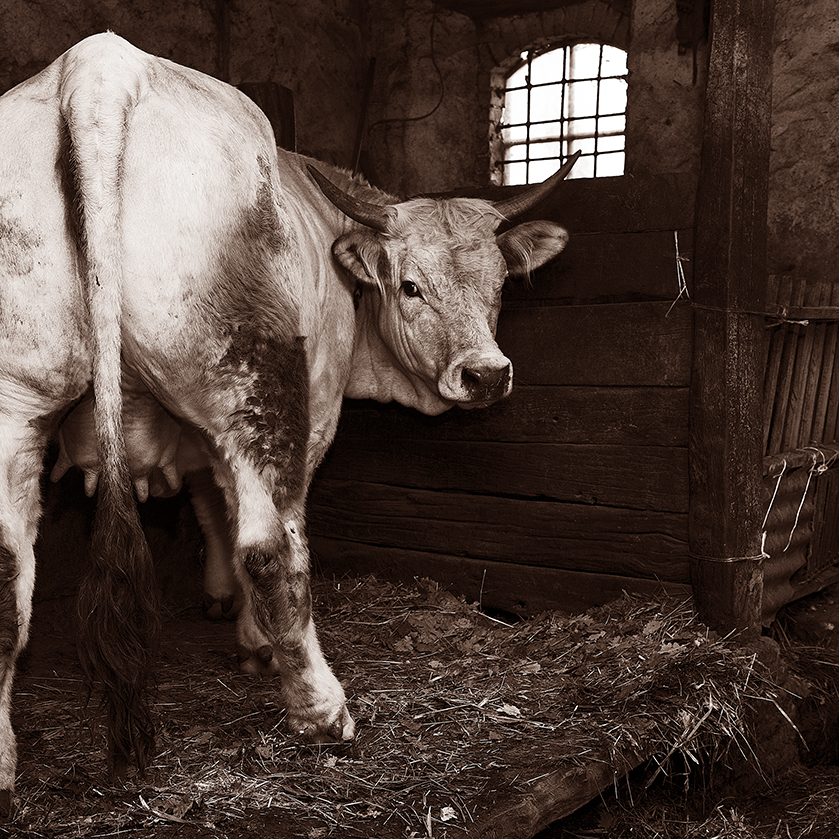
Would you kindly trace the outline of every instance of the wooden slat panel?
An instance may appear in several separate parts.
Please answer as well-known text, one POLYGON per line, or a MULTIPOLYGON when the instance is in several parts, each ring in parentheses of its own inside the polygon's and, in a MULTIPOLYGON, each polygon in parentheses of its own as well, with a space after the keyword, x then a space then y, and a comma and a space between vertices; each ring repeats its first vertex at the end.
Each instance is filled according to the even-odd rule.
POLYGON ((436 417, 427 416, 394 403, 387 404, 350 400, 345 401, 335 445, 342 445, 344 439, 398 437, 407 440, 445 440, 580 443, 615 445, 686 446, 688 431, 688 389, 663 387, 609 388, 530 386, 517 384, 508 398, 486 409, 466 411, 455 408, 436 417))
POLYGON ((689 385, 692 349, 692 314, 690 305, 662 303, 631 303, 584 306, 552 306, 502 310, 497 332, 498 344, 513 363, 515 376, 525 384, 628 386, 684 386, 689 385))
POLYGON ((400 486, 548 499, 637 509, 687 513, 688 501, 687 448, 635 447, 546 444, 479 443, 426 440, 417 446, 408 446, 403 438, 354 439, 351 444, 335 446, 318 471, 318 478, 348 481, 359 480, 400 486))
MULTIPOLYGON (((609 302, 626 302, 649 299, 676 299, 679 290, 677 276, 674 230, 615 234, 574 234, 561 256, 535 272, 530 284, 514 280, 507 283, 504 294, 505 305, 525 300, 532 301, 562 300, 577 304, 601 300, 609 302)), ((693 230, 678 230, 679 253, 690 260, 692 252, 693 230)), ((691 260, 683 264, 689 288, 691 284, 691 260)))
MULTIPOLYGON (((309 538, 316 573, 340 578, 350 573, 355 575, 375 574, 381 578, 410 582, 415 578, 429 577, 440 582, 448 589, 488 608, 493 608, 525 616, 556 609, 572 612, 581 612, 621 597, 624 591, 659 597, 662 590, 675 595, 689 597, 691 591, 687 577, 677 582, 664 582, 636 577, 584 572, 490 560, 348 542, 314 534, 309 538)), ((686 564, 680 565, 687 574, 686 564)))
POLYGON ((320 479, 310 493, 308 521, 311 534, 377 545, 553 567, 677 581, 687 580, 687 519, 683 514, 629 510, 589 505, 515 499, 391 487, 383 485, 320 479))

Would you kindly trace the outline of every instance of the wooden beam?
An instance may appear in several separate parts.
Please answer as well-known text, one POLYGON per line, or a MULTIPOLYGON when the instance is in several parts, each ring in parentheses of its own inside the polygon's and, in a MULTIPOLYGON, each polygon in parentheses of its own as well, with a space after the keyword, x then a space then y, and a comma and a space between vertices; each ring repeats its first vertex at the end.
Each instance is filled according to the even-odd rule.
POLYGON ((691 468, 690 540, 692 585, 700 616, 717 629, 755 636, 760 630, 762 586, 761 534, 763 511, 762 486, 762 389, 765 333, 764 311, 767 281, 766 240, 772 69, 773 0, 734 0, 713 5, 711 50, 695 228, 694 353, 691 386, 690 464, 691 468))

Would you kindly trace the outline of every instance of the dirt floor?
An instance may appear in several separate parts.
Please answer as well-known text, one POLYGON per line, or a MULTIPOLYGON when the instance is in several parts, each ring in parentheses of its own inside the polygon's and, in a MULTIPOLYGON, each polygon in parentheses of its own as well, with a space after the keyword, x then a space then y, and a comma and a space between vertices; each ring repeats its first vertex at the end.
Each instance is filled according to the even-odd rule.
POLYGON ((252 837, 406 837, 531 837, 541 828, 540 839, 650 839, 839 837, 839 703, 835 677, 839 670, 839 606, 832 590, 789 609, 757 653, 733 653, 693 620, 686 605, 625 600, 583 616, 548 615, 510 626, 426 582, 404 588, 368 579, 319 584, 315 592, 322 642, 350 696, 360 735, 354 744, 313 748, 285 735, 275 684, 236 673, 234 626, 203 621, 197 608, 167 617, 155 705, 159 728, 157 759, 144 778, 133 775, 121 784, 108 783, 101 731, 89 713, 74 650, 67 602, 39 612, 31 651, 19 669, 14 714, 20 752, 16 820, 0 828, 0 837, 252 837), (570 806, 575 814, 549 824, 543 816, 570 806), (602 793, 586 791, 604 776, 613 779, 602 793))

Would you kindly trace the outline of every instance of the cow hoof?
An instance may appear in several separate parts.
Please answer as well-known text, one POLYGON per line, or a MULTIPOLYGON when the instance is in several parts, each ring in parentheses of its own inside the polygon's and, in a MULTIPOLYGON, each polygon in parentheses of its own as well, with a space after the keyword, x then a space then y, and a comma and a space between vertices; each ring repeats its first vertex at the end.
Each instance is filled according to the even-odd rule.
POLYGON ((239 612, 239 608, 233 596, 230 596, 219 599, 205 593, 202 602, 202 610, 205 618, 209 620, 218 621, 225 620, 232 621, 236 619, 239 612))
POLYGON ((2 789, 0 792, 0 821, 9 821, 14 815, 14 794, 12 789, 2 789))
POLYGON ((274 658, 272 646, 266 644, 255 650, 247 650, 239 646, 237 652, 239 670, 243 675, 264 676, 278 675, 281 671, 274 658))
POLYGON ((289 731, 309 743, 320 744, 338 743, 352 740, 355 735, 355 724, 345 705, 342 705, 334 715, 325 715, 322 719, 313 720, 298 716, 290 713, 287 722, 289 731))

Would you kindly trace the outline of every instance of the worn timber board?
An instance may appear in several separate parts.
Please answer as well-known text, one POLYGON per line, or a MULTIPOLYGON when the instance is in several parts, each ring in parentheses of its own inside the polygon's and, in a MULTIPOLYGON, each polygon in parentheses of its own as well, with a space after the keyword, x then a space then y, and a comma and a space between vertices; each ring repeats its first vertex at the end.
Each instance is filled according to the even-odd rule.
POLYGON ((352 444, 338 445, 328 455, 320 474, 331 480, 357 481, 357 494, 363 496, 369 483, 438 490, 605 505, 633 509, 686 513, 688 508, 687 448, 541 443, 475 442, 428 439, 406 451, 406 441, 396 437, 354 439, 352 444))
POLYGON ((390 486, 320 478, 309 499, 308 523, 311 534, 362 543, 484 559, 509 560, 518 563, 680 582, 687 582, 687 518, 685 514, 513 498, 390 486))
POLYGON ((515 377, 530 385, 652 386, 685 386, 689 385, 692 353, 692 313, 689 305, 678 304, 671 309, 669 303, 629 303, 570 306, 552 306, 504 309, 498 319, 497 342, 513 363, 515 377))
POLYGON ((539 302, 548 300, 579 303, 590 301, 616 302, 651 299, 675 299, 679 293, 679 280, 677 272, 677 246, 687 285, 691 285, 691 262, 693 231, 688 228, 677 231, 669 230, 603 234, 571 233, 569 244, 560 256, 535 272, 531 283, 507 282, 504 293, 504 304, 510 305, 519 301, 539 302))
MULTIPOLYGON (((629 175, 605 178, 567 180, 561 183, 542 201, 526 213, 516 218, 516 222, 545 219, 555 220, 565 225, 573 233, 617 233, 662 230, 678 230, 692 228, 694 223, 694 204, 696 192, 696 177, 685 174, 660 174, 656 175, 629 175)), ((506 198, 527 189, 527 187, 493 187, 491 188, 458 190, 456 194, 466 197, 480 197, 495 200, 506 198)))
MULTIPOLYGON (((643 596, 658 597, 663 593, 690 598, 691 590, 688 578, 677 582, 520 564, 514 561, 487 560, 419 550, 393 548, 332 538, 312 533, 309 540, 314 568, 320 576, 339 580, 350 573, 359 575, 374 574, 380 578, 411 584, 416 579, 427 577, 438 581, 454 593, 486 607, 521 616, 531 616, 557 609, 572 613, 579 613, 619 598, 628 590, 643 596)), ((687 574, 686 557, 681 566, 687 574)))
POLYGON ((437 416, 427 416, 394 403, 384 405, 367 401, 345 400, 335 446, 354 445, 360 438, 383 439, 387 437, 417 442, 429 440, 468 441, 579 443, 637 446, 651 445, 670 446, 686 446, 688 437, 688 387, 635 387, 537 386, 520 383, 518 379, 510 396, 486 409, 465 411, 455 408, 437 416))

